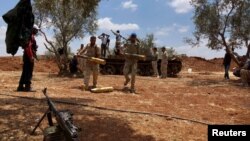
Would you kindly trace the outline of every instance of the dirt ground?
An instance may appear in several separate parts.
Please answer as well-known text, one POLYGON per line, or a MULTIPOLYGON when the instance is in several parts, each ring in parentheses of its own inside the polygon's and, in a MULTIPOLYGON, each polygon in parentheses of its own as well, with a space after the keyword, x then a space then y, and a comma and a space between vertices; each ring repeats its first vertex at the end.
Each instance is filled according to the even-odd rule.
MULTIPOLYGON (((188 68, 192 68, 193 71, 206 71, 219 72, 223 71, 223 69, 222 65, 223 59, 221 58, 217 58, 210 60, 205 60, 204 58, 196 57, 182 57, 182 61, 183 69, 181 70, 187 70, 188 68)), ((22 67, 22 57, 20 56, 16 57, 0 57, 0 70, 5 71, 21 71, 22 67)), ((35 71, 38 72, 47 72, 56 73, 58 72, 58 68, 54 60, 52 59, 46 59, 46 56, 39 56, 39 61, 36 61, 35 64, 35 71)), ((232 62, 231 69, 236 66, 234 62, 233 64, 232 62)))
MULTIPOLYGON (((31 136, 30 133, 47 108, 47 104, 42 93, 42 89, 48 87, 48 94, 53 101, 62 101, 70 103, 76 103, 76 105, 55 102, 56 107, 60 110, 65 109, 71 110, 74 114, 74 123, 82 129, 79 135, 81 141, 203 141, 207 140, 207 124, 250 124, 250 88, 245 88, 240 85, 240 79, 232 76, 230 81, 223 80, 223 73, 220 72, 221 68, 220 61, 216 60, 205 61, 199 58, 190 58, 184 60, 184 68, 177 78, 158 79, 153 77, 138 77, 136 82, 137 94, 133 95, 122 90, 122 85, 124 80, 123 76, 117 76, 101 75, 98 82, 99 86, 113 86, 116 91, 109 93, 105 93, 95 94, 82 90, 83 78, 64 77, 64 78, 57 77, 55 66, 48 65, 47 61, 40 61, 37 65, 36 71, 33 78, 33 87, 38 91, 31 93, 21 93, 15 92, 21 72, 18 66, 14 71, 13 67, 9 67, 9 71, 0 68, 0 136, 0 141, 38 141, 43 139, 43 134, 42 130, 47 127, 47 120, 45 119, 37 130, 35 135, 31 136), (194 73, 187 73, 187 68, 193 68, 194 73), (208 71, 212 67, 217 68, 216 72, 208 71), (207 64, 206 71, 202 70, 204 64, 207 64), (47 64, 45 68, 39 70, 43 64, 47 64), (196 61, 196 64, 190 60, 196 61)), ((4 61, 0 58, 0 65, 4 61)), ((19 59, 11 58, 17 61, 19 59)))

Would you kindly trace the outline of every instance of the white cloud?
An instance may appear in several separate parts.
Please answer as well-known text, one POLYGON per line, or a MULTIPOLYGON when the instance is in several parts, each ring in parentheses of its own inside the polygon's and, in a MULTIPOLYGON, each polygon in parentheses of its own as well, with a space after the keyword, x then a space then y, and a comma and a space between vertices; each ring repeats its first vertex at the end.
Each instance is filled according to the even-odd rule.
POLYGON ((189 26, 185 26, 176 24, 172 24, 174 25, 163 27, 157 28, 155 34, 157 36, 168 36, 171 32, 175 32, 178 31, 180 33, 184 33, 188 32, 189 28, 189 26))
POLYGON ((5 39, 5 36, 7 28, 6 26, 1 26, 0 29, 0 39, 1 41, 5 39))
MULTIPOLYGON (((208 41, 209 40, 203 39, 199 46, 193 47, 186 43, 185 45, 185 43, 181 45, 172 45, 167 43, 164 39, 159 39, 159 38, 155 40, 155 42, 158 48, 159 47, 164 46, 168 47, 172 47, 176 50, 177 54, 186 54, 188 56, 194 56, 201 57, 207 59, 219 58, 223 58, 225 54, 225 50, 224 49, 218 50, 213 50, 207 47, 206 45, 208 41)), ((236 52, 240 55, 245 55, 247 50, 246 46, 241 49, 236 49, 235 52, 236 52)))
POLYGON ((171 31, 173 31, 173 27, 161 27, 163 28, 158 28, 155 33, 156 36, 168 36, 171 31))
POLYGON ((122 2, 122 7, 125 9, 129 9, 133 11, 136 11, 138 7, 138 5, 134 3, 133 4, 133 0, 127 0, 129 1, 122 2))
POLYGON ((137 24, 133 23, 119 24, 113 23, 111 18, 107 17, 99 19, 97 23, 98 23, 99 29, 104 30, 124 30, 122 31, 129 30, 139 30, 139 26, 137 24))
POLYGON ((170 6, 174 8, 176 13, 181 13, 179 14, 187 13, 192 10, 192 7, 190 3, 191 0, 170 0, 172 1, 168 3, 170 6))
POLYGON ((175 50, 176 50, 178 54, 186 54, 188 56, 195 56, 204 58, 208 59, 212 59, 218 57, 216 58, 220 57, 223 57, 225 52, 222 50, 218 51, 212 50, 206 47, 207 46, 202 46, 202 45, 198 47, 192 47, 189 45, 182 45, 184 46, 176 47, 175 50))
POLYGON ((179 30, 178 28, 179 33, 184 33, 188 32, 189 28, 189 26, 179 26, 179 30))
MULTIPOLYGON (((224 57, 225 53, 226 52, 222 49, 223 50, 213 50, 209 48, 206 46, 207 42, 207 40, 203 40, 201 44, 198 46, 197 47, 193 47, 189 45, 188 44, 173 48, 177 51, 178 54, 186 54, 188 56, 194 56, 201 57, 207 59, 220 58, 224 57)), ((247 50, 246 48, 241 48, 243 49, 236 49, 235 52, 236 52, 240 55, 244 55, 245 54, 247 50)))
MULTIPOLYGON (((0 56, 10 56, 10 54, 7 54, 6 51, 6 47, 5 40, 7 27, 5 26, 1 26, 0 29, 0 56)), ((46 50, 45 46, 44 48, 44 43, 46 43, 46 42, 43 36, 36 36, 37 45, 39 46, 38 50, 38 54, 44 54, 44 53, 46 50)), ((15 56, 19 56, 23 54, 23 49, 22 51, 21 46, 18 50, 18 51, 15 56)), ((52 35, 47 34, 48 39, 52 40, 52 38, 53 40, 52 35)))
POLYGON ((5 26, 1 26, 0 29, 0 55, 2 56, 3 55, 7 55, 6 52, 5 38, 6 34, 7 27, 5 26))

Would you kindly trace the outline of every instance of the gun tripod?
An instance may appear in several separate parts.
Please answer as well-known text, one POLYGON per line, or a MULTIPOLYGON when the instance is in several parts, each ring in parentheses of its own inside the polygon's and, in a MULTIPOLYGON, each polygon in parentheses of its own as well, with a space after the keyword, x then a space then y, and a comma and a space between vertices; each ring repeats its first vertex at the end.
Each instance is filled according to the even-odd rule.
POLYGON ((31 135, 35 135, 34 134, 36 130, 40 125, 44 118, 47 116, 48 121, 49 125, 49 126, 53 126, 52 115, 50 108, 48 108, 46 112, 44 114, 39 120, 34 129, 32 130, 31 135))

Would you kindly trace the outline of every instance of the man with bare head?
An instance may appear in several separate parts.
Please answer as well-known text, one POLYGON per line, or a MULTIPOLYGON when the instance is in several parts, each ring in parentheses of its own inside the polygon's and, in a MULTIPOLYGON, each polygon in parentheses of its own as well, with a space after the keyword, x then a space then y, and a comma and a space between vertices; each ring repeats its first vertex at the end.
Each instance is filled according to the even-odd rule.
MULTIPOLYGON (((88 60, 84 60, 87 62, 85 62, 84 79, 85 90, 89 90, 90 89, 89 84, 90 76, 92 72, 93 75, 93 88, 95 88, 97 84, 98 75, 99 71, 99 65, 95 63, 88 60)), ((90 43, 86 45, 86 47, 79 53, 82 54, 82 53, 89 57, 93 57, 100 58, 100 49, 96 44, 96 38, 95 36, 91 36, 90 39, 90 43)))
POLYGON ((152 58, 153 56, 152 66, 154 74, 154 76, 159 76, 157 65, 158 59, 158 55, 157 48, 155 47, 153 48, 152 49, 152 58))
POLYGON ((167 77, 167 73, 168 61, 168 55, 167 51, 165 47, 162 47, 161 51, 162 49, 162 53, 161 68, 161 78, 163 78, 163 79, 167 77))

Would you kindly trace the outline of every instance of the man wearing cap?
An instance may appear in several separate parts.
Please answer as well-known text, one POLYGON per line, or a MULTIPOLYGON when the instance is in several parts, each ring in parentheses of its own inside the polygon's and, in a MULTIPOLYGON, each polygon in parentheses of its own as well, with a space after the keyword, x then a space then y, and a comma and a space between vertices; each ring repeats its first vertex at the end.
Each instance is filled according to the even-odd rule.
POLYGON ((106 57, 106 52, 107 48, 109 41, 108 43, 109 37, 110 36, 104 33, 102 33, 99 37, 98 35, 99 40, 100 38, 102 42, 101 45, 101 55, 102 57, 106 57))
POLYGON ((36 45, 35 35, 38 33, 39 29, 37 25, 34 25, 32 30, 32 34, 30 40, 26 46, 22 48, 24 49, 23 59, 23 68, 21 77, 19 83, 19 87, 18 85, 17 91, 25 91, 29 92, 32 91, 31 88, 31 82, 33 73, 34 63, 34 59, 36 59, 37 43, 36 45))
POLYGON ((167 51, 165 47, 162 47, 162 53, 161 68, 161 78, 163 78, 163 79, 167 77, 167 73, 168 59, 168 55, 167 51))
MULTIPOLYGON (((123 71, 125 78, 125 80, 124 87, 128 87, 127 86, 131 79, 131 82, 131 87, 130 91, 131 93, 135 93, 135 78, 137 71, 137 58, 132 58, 134 57, 125 55, 125 63, 123 71), (131 74, 131 78, 130 80, 129 75, 130 74, 131 74)), ((132 33, 129 39, 129 42, 123 46, 125 47, 124 53, 127 54, 138 54, 139 56, 139 51, 140 45, 138 41, 137 43, 137 35, 134 33, 132 33)))
MULTIPOLYGON (((85 90, 89 90, 90 89, 89 84, 90 76, 92 72, 93 74, 93 88, 96 88, 97 84, 98 75, 99 71, 99 65, 93 62, 86 60, 85 61, 85 65, 84 76, 84 80, 85 90)), ((100 49, 96 44, 96 38, 95 36, 91 36, 90 39, 90 43, 86 45, 86 47, 78 54, 84 54, 89 57, 93 57, 100 58, 100 49)))

